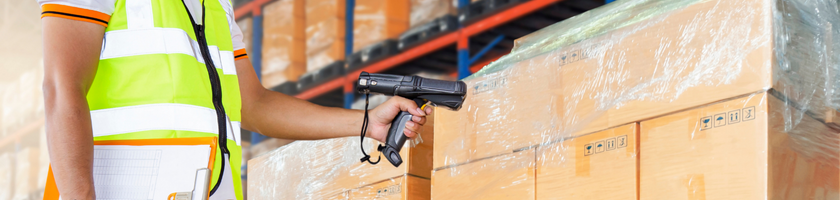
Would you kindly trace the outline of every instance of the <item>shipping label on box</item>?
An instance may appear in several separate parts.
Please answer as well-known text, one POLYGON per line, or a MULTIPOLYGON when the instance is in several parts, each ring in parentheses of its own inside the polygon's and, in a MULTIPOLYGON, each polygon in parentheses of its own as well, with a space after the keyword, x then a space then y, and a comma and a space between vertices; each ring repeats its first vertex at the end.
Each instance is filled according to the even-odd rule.
POLYGON ((838 132, 778 99, 779 94, 772 91, 758 93, 641 122, 640 145, 640 198, 646 199, 839 199, 840 175, 838 165, 839 150, 838 132))
POLYGON ((537 199, 637 199, 637 159, 638 154, 636 142, 639 126, 635 123, 566 139, 557 143, 538 147, 537 158, 537 199))

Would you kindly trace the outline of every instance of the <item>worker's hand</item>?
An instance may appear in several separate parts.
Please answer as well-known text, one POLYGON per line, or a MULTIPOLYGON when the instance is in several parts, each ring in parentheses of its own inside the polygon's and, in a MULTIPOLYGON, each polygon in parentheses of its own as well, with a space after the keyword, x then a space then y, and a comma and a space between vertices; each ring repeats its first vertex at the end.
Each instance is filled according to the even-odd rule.
POLYGON ((411 138, 415 138, 421 130, 426 121, 426 117, 425 116, 432 113, 432 107, 427 106, 425 111, 421 110, 414 101, 401 97, 395 96, 370 111, 369 115, 368 137, 375 139, 381 142, 385 142, 388 131, 391 125, 391 121, 398 115, 400 111, 407 111, 413 115, 412 120, 407 122, 403 131, 405 135, 411 138))

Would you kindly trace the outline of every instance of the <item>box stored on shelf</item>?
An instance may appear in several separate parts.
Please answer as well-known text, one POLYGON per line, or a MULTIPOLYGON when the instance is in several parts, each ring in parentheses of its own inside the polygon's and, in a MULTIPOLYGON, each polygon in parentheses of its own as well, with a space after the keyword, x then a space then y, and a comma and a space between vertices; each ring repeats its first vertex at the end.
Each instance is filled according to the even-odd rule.
POLYGON ((629 0, 616 2, 548 27, 518 40, 513 51, 465 80, 469 86, 468 95, 460 112, 437 109, 435 168, 461 164, 497 155, 507 154, 519 149, 652 118, 733 97, 773 88, 812 112, 817 119, 826 119, 825 112, 840 107, 836 100, 840 97, 832 88, 840 84, 838 69, 840 58, 835 49, 840 49, 839 28, 825 24, 840 24, 840 16, 834 2, 829 0, 803 2, 788 0, 734 1, 730 0, 692 1, 629 0))
POLYGON ((410 16, 410 27, 414 27, 428 23, 440 17, 450 14, 455 14, 456 11, 453 2, 458 0, 410 0, 410 9, 411 7, 410 16))
POLYGON ((345 10, 345 5, 343 0, 308 0, 305 6, 306 30, 305 34, 307 63, 307 71, 313 71, 336 61, 344 60, 344 54, 345 10))
POLYGON ((638 123, 632 123, 627 125, 565 139, 552 144, 543 145, 537 148, 536 183, 536 189, 537 199, 577 199, 611 199, 632 200, 637 199, 638 161, 639 152, 637 143, 638 123))
MULTIPOLYGON (((316 70, 336 61, 344 60, 345 52, 345 0, 311 0, 306 2, 306 19, 307 71, 316 70)), ((354 12, 353 48, 354 52, 376 43, 389 39, 396 39, 403 32, 409 28, 411 4, 410 0, 357 0, 354 12)))
POLYGON ((840 199, 840 171, 838 167, 840 152, 840 132, 779 99, 784 97, 774 90, 749 95, 641 122, 640 161, 640 194, 643 199, 840 199))
POLYGON ((481 160, 453 167, 437 169, 432 173, 432 199, 534 199, 535 195, 536 173, 535 148, 522 151, 481 160))
POLYGON ((261 81, 265 87, 270 88, 287 81, 296 81, 306 70, 306 58, 305 51, 306 47, 305 36, 305 21, 303 16, 306 0, 281 0, 267 4, 263 9, 264 14, 263 19, 262 68, 262 76, 261 81))
MULTIPOLYGON (((360 140, 359 136, 315 141, 297 141, 255 158, 248 161, 248 190, 249 198, 262 199, 321 199, 347 197, 357 190, 370 185, 390 181, 402 181, 398 177, 408 176, 428 180, 431 176, 432 147, 434 140, 432 116, 429 116, 419 137, 409 141, 400 153, 405 162, 400 167, 395 167, 383 159, 379 164, 375 165, 360 162, 360 140), (417 145, 409 144, 413 142, 417 145)), ((379 153, 375 149, 379 143, 371 139, 365 139, 364 146, 366 152, 372 153, 372 160, 376 160, 379 153)), ((409 179, 408 183, 413 185, 408 188, 408 193, 428 191, 430 187, 426 181, 425 189, 416 181, 409 179)))

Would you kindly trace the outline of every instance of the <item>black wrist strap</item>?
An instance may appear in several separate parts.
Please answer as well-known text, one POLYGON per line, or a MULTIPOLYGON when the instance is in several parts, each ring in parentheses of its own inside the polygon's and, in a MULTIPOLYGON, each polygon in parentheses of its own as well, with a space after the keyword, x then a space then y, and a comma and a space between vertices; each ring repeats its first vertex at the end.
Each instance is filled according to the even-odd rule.
MULTIPOLYGON (((368 92, 365 92, 365 109, 363 122, 360 136, 360 147, 363 155, 364 155, 362 159, 361 157, 361 162, 367 162, 373 165, 375 165, 379 163, 381 159, 381 154, 375 162, 370 160, 371 156, 365 152, 363 145, 369 123, 369 114, 368 110, 369 104, 369 96, 370 96, 368 92)), ((380 150, 385 147, 384 146, 380 144, 379 148, 380 150)))

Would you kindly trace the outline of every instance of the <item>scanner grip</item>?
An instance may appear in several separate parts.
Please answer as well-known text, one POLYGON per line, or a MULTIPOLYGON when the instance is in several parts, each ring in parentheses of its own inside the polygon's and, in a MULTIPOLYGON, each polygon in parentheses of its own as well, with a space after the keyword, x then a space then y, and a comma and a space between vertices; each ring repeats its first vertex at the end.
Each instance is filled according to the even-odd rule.
POLYGON ((391 123, 391 127, 386 138, 386 145, 380 150, 384 156, 388 159, 391 164, 397 167, 403 162, 399 153, 408 138, 403 132, 405 128, 405 124, 412 119, 413 115, 405 111, 401 111, 397 116, 391 123))

